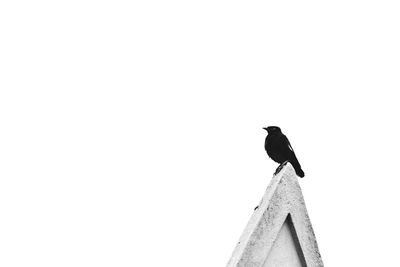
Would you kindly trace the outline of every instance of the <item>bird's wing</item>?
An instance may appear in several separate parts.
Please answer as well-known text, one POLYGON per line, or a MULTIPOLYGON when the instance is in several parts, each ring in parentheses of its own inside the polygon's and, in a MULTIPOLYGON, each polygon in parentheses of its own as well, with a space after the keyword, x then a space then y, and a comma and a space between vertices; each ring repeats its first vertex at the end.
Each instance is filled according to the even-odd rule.
POLYGON ((299 163, 292 147, 287 137, 285 136, 284 138, 286 141, 287 146, 291 152, 291 158, 290 162, 291 162, 296 172, 299 177, 304 177, 304 173, 301 168, 300 163, 299 163))
POLYGON ((290 150, 294 153, 294 151, 287 137, 285 135, 284 138, 286 142, 286 143, 290 150))

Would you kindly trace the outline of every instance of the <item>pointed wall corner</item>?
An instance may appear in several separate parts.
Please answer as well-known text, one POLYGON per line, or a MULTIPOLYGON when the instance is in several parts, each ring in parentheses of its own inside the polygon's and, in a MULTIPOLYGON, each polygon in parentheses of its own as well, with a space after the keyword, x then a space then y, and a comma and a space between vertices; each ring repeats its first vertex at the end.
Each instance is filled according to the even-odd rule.
POLYGON ((254 212, 247 225, 226 267, 323 267, 323 263, 319 251, 314 233, 306 208, 301 189, 294 170, 289 162, 278 174, 273 177, 258 207, 254 212))

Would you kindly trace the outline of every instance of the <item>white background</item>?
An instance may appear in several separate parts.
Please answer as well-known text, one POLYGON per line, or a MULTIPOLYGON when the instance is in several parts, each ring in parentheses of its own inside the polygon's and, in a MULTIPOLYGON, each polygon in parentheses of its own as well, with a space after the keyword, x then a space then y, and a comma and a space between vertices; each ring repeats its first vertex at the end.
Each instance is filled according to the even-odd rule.
POLYGON ((399 152, 400 21, 400 4, 396 1, 337 0, 333 1, 214 1, 0 1, 0 266, 83 266, 225 266, 254 208, 259 202, 277 165, 268 158, 264 150, 265 126, 278 125, 289 138, 306 174, 300 182, 325 266, 399 266, 399 152))

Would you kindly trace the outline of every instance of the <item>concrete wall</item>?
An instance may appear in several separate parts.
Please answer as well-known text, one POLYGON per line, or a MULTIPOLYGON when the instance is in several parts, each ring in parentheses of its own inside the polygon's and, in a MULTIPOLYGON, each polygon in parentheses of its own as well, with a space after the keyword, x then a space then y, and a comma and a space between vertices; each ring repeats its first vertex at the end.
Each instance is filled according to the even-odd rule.
POLYGON ((300 246, 297 235, 295 232, 293 224, 289 214, 280 230, 278 235, 268 255, 263 267, 306 267, 305 259, 300 246))
POLYGON ((273 177, 264 195, 258 208, 254 212, 237 245, 227 266, 231 267, 322 267, 323 263, 318 248, 314 233, 306 208, 300 187, 293 167, 288 163, 278 174, 273 177))

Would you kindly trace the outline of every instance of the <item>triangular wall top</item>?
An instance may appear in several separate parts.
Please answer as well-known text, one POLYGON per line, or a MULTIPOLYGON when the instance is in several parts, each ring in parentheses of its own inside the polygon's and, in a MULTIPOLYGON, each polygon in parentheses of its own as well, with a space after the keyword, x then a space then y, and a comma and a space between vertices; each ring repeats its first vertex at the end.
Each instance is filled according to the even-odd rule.
POLYGON ((301 190, 293 167, 288 163, 278 174, 274 176, 265 193, 258 208, 254 212, 233 253, 227 267, 323 267, 323 263, 318 248, 316 240, 308 214, 305 205, 301 190))

